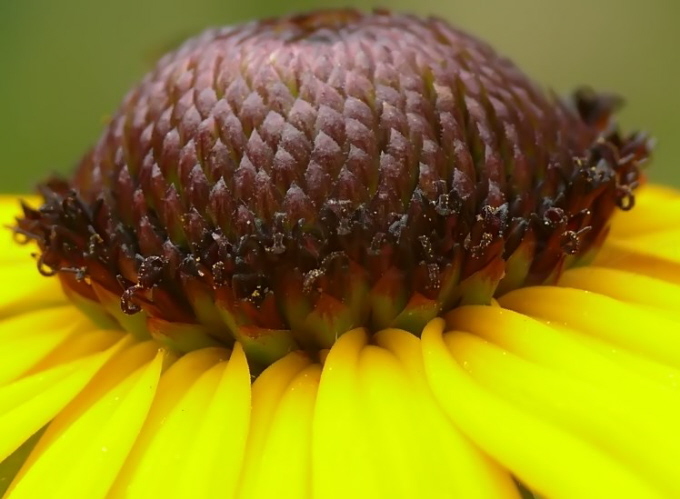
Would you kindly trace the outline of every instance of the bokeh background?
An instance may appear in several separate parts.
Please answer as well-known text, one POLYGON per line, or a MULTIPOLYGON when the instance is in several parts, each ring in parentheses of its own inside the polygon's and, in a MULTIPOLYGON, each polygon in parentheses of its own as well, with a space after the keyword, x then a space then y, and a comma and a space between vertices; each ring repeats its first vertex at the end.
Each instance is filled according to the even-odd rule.
POLYGON ((543 85, 564 94, 582 83, 623 94, 628 102, 620 117, 625 129, 646 129, 658 139, 658 146, 650 176, 655 180, 680 185, 680 2, 671 0, 403 0, 376 2, 365 0, 278 0, 115 0, 0 0, 0 192, 25 192, 51 172, 68 172, 100 133, 107 118, 127 91, 152 65, 161 54, 204 27, 228 24, 250 19, 321 7, 353 6, 366 9, 379 5, 422 15, 436 14, 490 41, 501 52, 509 56, 543 85))

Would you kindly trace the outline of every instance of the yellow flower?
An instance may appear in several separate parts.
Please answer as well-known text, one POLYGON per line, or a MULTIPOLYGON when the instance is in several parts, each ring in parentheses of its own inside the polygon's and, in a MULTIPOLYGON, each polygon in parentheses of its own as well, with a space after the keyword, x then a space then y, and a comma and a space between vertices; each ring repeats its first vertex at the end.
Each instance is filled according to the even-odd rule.
MULTIPOLYGON (((179 357, 151 341, 137 341, 132 335, 95 326, 70 304, 55 280, 38 276, 25 246, 16 245, 6 233, 0 244, 0 460, 0 478, 9 498, 62 497, 422 497, 519 498, 514 479, 548 498, 603 497, 680 497, 678 419, 680 412, 680 194, 666 188, 642 187, 635 210, 615 216, 612 232, 594 264, 565 272, 558 285, 524 288, 503 295, 495 305, 462 307, 428 324, 420 339, 401 330, 383 330, 370 340, 361 328, 343 335, 321 362, 293 352, 269 367, 252 383, 242 349, 203 348, 179 357)), ((0 203, 1 223, 12 224, 18 202, 7 195, 0 203)))
POLYGON ((0 224, 13 228, 0 238, 0 486, 6 498, 421 498, 679 498, 680 419, 680 192, 645 184, 640 169, 650 151, 644 134, 621 135, 611 117, 618 99, 583 89, 567 102, 544 96, 520 71, 481 42, 435 19, 345 10, 315 13, 206 32, 168 56, 130 93, 72 179, 50 179, 40 188, 43 199, 28 199, 20 211, 17 196, 0 197, 0 224))

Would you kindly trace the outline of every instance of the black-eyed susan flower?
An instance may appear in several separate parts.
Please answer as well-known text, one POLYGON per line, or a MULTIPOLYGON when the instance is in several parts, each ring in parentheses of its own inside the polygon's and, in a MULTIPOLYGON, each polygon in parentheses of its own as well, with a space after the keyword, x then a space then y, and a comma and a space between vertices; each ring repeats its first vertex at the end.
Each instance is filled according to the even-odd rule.
POLYGON ((680 193, 644 184, 640 169, 649 154, 645 135, 620 133, 611 117, 618 99, 583 89, 567 101, 546 95, 512 64, 483 43, 439 21, 377 12, 331 11, 208 31, 164 58, 128 97, 71 179, 50 179, 19 208, 15 197, 1 198, 0 217, 10 227, 0 245, 0 483, 9 498, 379 497, 552 498, 679 498, 680 417, 680 193))

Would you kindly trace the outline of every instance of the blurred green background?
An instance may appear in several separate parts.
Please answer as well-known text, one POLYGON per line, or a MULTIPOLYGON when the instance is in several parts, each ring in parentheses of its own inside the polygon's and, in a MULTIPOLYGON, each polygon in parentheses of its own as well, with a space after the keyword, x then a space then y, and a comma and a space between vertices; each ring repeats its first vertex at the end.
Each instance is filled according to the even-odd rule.
POLYGON ((423 15, 435 14, 490 41, 499 51, 512 58, 541 84, 563 93, 585 82, 600 90, 613 90, 626 97, 628 103, 620 117, 625 129, 646 129, 659 140, 651 177, 680 187, 680 2, 673 0, 513 0, 452 0, 445 2, 430 0, 398 0, 393 2, 309 0, 280 1, 260 0, 229 2, 222 0, 117 0, 112 2, 87 0, 0 0, 0 192, 24 192, 33 188, 35 182, 53 171, 67 172, 94 141, 126 91, 152 66, 153 61, 184 38, 206 27, 321 7, 354 6, 367 9, 379 5, 423 15))

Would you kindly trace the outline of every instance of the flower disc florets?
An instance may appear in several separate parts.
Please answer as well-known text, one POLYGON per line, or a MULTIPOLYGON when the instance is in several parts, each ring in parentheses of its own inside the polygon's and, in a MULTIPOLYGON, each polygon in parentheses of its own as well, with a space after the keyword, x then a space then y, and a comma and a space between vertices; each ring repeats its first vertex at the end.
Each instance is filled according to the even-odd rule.
POLYGON ((129 330, 149 331, 185 350, 216 342, 242 341, 252 361, 267 363, 293 349, 328 349, 338 335, 358 325, 377 329, 392 326, 419 332, 425 321, 461 303, 488 303, 495 293, 556 279, 564 268, 588 259, 606 235, 608 220, 616 206, 630 209, 647 149, 645 136, 620 137, 610 119, 616 100, 581 90, 569 102, 545 95, 512 64, 482 42, 435 19, 426 20, 379 11, 368 14, 343 9, 207 31, 164 58, 126 98, 96 146, 85 156, 72 180, 51 180, 40 189, 46 201, 38 210, 27 208, 16 230, 39 242, 41 270, 59 275, 72 297, 86 308, 101 306, 129 330))

